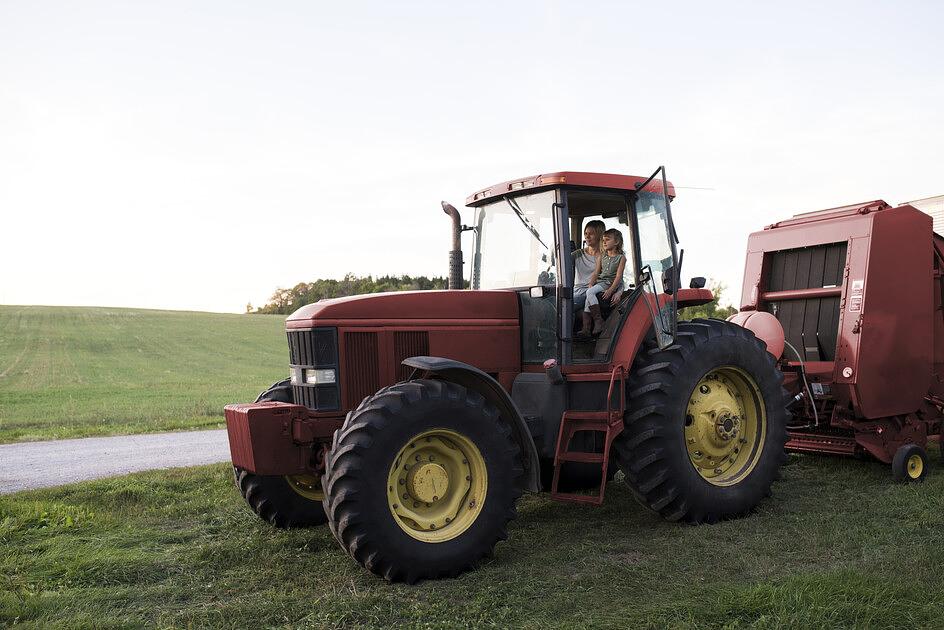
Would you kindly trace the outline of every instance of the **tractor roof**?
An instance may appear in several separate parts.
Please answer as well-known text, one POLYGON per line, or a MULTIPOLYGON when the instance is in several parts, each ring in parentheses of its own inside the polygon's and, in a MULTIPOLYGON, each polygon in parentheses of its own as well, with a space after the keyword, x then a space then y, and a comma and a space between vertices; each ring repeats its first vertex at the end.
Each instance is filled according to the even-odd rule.
MULTIPOLYGON (((478 206, 490 202, 495 198, 525 190, 530 191, 563 185, 636 191, 648 178, 644 176, 637 176, 613 174, 565 171, 537 175, 503 182, 481 190, 468 197, 465 202, 467 206, 478 206)), ((655 180, 646 185, 646 191, 659 192, 661 188, 655 180)), ((675 192, 672 184, 667 181, 668 195, 674 198, 675 192)))

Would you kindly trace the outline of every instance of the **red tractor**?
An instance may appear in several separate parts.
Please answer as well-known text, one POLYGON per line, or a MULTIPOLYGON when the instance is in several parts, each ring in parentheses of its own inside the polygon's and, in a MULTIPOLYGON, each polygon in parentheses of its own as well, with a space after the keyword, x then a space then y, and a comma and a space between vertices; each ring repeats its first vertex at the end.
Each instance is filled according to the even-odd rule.
POLYGON ((291 378, 271 386, 255 403, 226 406, 226 421, 239 489, 256 514, 280 528, 327 523, 341 546, 363 567, 393 582, 453 576, 476 565, 504 537, 522 491, 548 491, 553 499, 584 504, 602 504, 605 486, 619 468, 639 502, 668 520, 707 523, 747 514, 768 494, 783 462, 789 399, 782 387, 783 376, 763 342, 743 327, 717 320, 677 321, 678 310, 714 299, 700 277, 683 289, 670 203, 675 191, 660 168, 650 177, 560 171, 511 181, 478 191, 467 199, 475 221, 467 228, 452 205, 442 204, 454 221, 449 286, 463 287, 460 233, 474 231, 470 289, 362 295, 304 305, 286 320, 291 378), (594 337, 577 336, 574 302, 574 243, 590 219, 620 232, 627 262, 621 288, 601 310, 602 324, 594 337))

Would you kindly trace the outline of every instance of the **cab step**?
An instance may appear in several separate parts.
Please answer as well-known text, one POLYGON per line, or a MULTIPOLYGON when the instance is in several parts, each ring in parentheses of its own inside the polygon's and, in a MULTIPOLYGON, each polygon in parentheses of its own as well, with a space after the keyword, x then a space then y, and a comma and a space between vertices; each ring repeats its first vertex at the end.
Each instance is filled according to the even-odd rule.
POLYGON ((607 411, 584 411, 568 410, 563 413, 555 450, 554 471, 551 487, 551 498, 558 501, 584 504, 599 505, 603 503, 612 442, 623 431, 623 417, 625 410, 625 376, 621 366, 616 366, 610 374, 610 384, 607 396, 607 411), (559 492, 559 484, 562 465, 569 462, 576 463, 598 464, 601 468, 601 484, 596 494, 586 494, 559 492), (568 450, 572 439, 579 432, 596 432, 604 434, 604 445, 602 454, 568 450), (619 386, 619 405, 614 407, 612 402, 614 386, 619 386))

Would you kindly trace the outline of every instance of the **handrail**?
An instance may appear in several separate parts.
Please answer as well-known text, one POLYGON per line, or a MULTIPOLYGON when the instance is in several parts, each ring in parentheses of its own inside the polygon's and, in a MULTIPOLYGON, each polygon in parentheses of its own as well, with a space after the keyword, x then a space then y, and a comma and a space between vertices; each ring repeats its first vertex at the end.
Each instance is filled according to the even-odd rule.
POLYGON ((620 379, 621 411, 625 409, 625 388, 623 367, 621 365, 617 365, 612 369, 610 380, 607 397, 607 418, 610 419, 613 413, 611 400, 617 372, 618 371, 620 375, 620 379))

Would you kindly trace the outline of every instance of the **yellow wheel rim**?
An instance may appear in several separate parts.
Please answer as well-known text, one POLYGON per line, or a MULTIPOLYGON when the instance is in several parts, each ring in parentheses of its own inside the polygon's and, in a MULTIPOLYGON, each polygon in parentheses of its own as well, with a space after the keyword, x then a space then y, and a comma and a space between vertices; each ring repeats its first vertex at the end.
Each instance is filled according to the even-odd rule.
POLYGON ((457 432, 446 429, 433 429, 414 436, 397 454, 389 471, 387 483, 388 506, 395 521, 408 535, 423 542, 436 543, 448 541, 460 535, 474 523, 483 509, 487 488, 487 472, 485 462, 479 450, 472 441, 457 432))
POLYGON ((923 471, 924 463, 922 458, 919 454, 914 454, 907 459, 907 474, 912 479, 916 479, 920 478, 923 471))
POLYGON ((313 475, 305 474, 289 475, 284 477, 287 482, 293 491, 305 498, 314 501, 323 501, 324 495, 321 483, 321 478, 313 475))
POLYGON ((749 475, 761 458, 767 425, 764 401, 758 386, 751 376, 739 368, 724 365, 709 371, 696 385, 690 397, 685 418, 685 437, 689 458, 698 473, 711 484, 718 486, 734 485, 749 475))

